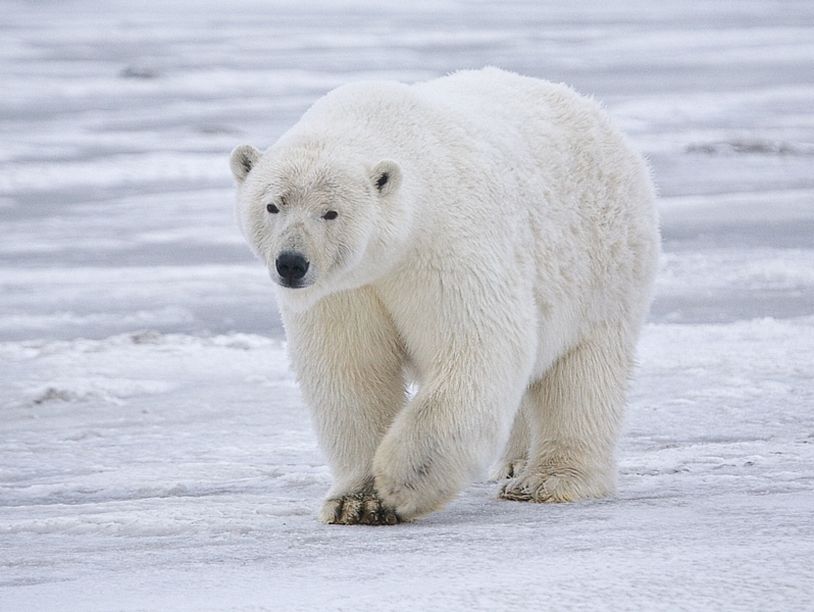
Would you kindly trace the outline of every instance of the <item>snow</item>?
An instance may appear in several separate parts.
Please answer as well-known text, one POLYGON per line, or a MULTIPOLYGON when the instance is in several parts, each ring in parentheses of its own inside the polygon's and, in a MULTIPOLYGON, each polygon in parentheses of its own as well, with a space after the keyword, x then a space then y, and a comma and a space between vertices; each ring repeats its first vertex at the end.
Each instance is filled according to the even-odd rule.
POLYGON ((572 3, 462 3, 450 0, 384 6, 367 1, 277 2, 109 2, 104 12, 87 0, 59 3, 5 2, 0 37, 0 237, 0 610, 217 610, 476 609, 811 609, 814 594, 814 272, 814 4, 803 1, 572 3), (227 153, 237 143, 270 144, 321 93, 343 82, 364 78, 420 79, 487 63, 569 83, 601 100, 651 160, 660 190, 665 252, 652 314, 643 334, 620 452, 620 493, 613 499, 561 506, 539 506, 497 500, 495 483, 475 482, 445 510, 411 524, 385 528, 322 526, 314 517, 330 481, 285 356, 284 338, 265 271, 250 256, 234 223, 227 153))

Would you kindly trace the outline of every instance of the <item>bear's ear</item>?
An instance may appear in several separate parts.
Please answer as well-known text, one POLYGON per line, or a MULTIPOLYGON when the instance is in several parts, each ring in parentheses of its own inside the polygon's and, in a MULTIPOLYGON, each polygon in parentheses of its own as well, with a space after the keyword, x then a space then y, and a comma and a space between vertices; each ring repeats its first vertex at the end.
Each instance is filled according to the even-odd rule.
POLYGON ((401 178, 401 172, 400 168, 396 162, 389 160, 382 160, 375 165, 370 172, 370 179, 378 193, 383 196, 395 191, 399 186, 401 178))
POLYGON ((231 170, 235 178, 239 183, 244 181, 261 154, 262 153, 251 145, 240 145, 233 150, 231 154, 230 163, 231 170))

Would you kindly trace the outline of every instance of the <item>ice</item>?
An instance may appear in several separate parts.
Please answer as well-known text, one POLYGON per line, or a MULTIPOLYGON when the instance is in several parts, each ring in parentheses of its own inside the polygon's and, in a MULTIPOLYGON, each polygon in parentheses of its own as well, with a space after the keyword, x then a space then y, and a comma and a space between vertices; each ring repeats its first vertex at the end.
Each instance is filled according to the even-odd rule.
POLYGON ((301 2, 106 2, 33 3, 6 1, 0 29, 0 425, 0 610, 242 610, 675 609, 809 609, 814 595, 814 245, 814 5, 805 1, 571 3, 434 1, 385 5, 364 0, 301 2), (497 484, 477 481, 444 510, 411 524, 385 528, 323 526, 315 518, 330 479, 286 358, 284 338, 266 273, 245 246, 233 218, 228 153, 238 143, 268 146, 323 92, 350 80, 388 78, 413 81, 487 63, 567 83, 600 99, 651 161, 659 189, 665 251, 651 317, 643 332, 620 456, 619 494, 613 499, 562 506, 528 505, 496 499, 497 484))

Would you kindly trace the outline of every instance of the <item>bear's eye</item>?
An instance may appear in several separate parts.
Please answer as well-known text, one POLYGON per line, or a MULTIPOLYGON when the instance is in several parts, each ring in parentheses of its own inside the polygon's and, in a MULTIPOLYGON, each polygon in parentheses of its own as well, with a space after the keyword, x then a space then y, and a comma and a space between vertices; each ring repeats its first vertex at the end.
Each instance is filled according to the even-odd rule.
POLYGON ((266 208, 269 213, 275 214, 279 213, 279 209, 275 204, 271 203, 270 203, 268 204, 267 204, 266 208))
POLYGON ((335 211, 331 210, 328 210, 322 217, 323 219, 328 220, 332 220, 337 218, 339 214, 335 211))

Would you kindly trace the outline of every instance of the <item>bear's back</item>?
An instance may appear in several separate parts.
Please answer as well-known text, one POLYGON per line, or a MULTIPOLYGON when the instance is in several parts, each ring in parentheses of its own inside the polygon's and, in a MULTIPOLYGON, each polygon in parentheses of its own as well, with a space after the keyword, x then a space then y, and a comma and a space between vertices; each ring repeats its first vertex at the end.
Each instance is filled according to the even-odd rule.
POLYGON ((585 144, 584 139, 594 137, 596 127, 609 128, 609 123, 599 105, 566 86, 489 67, 479 70, 467 70, 431 80, 408 85, 393 81, 363 81, 346 84, 330 92, 317 101, 288 133, 289 137, 315 137, 324 142, 333 141, 360 150, 375 150, 385 143, 397 144, 400 148, 405 146, 417 155, 423 155, 429 145, 442 156, 441 150, 470 140, 474 149, 478 148, 476 140, 500 149, 507 154, 517 154, 518 148, 525 149, 532 158, 546 158, 548 148, 568 148, 568 143, 585 144))
POLYGON ((598 122, 605 123, 605 116, 600 106, 591 99, 581 95, 568 86, 536 78, 524 76, 492 67, 477 70, 460 71, 447 76, 413 85, 413 89, 423 98, 436 105, 448 108, 465 115, 470 121, 492 125, 496 122, 533 129, 535 124, 557 125, 561 127, 579 127, 598 122))

